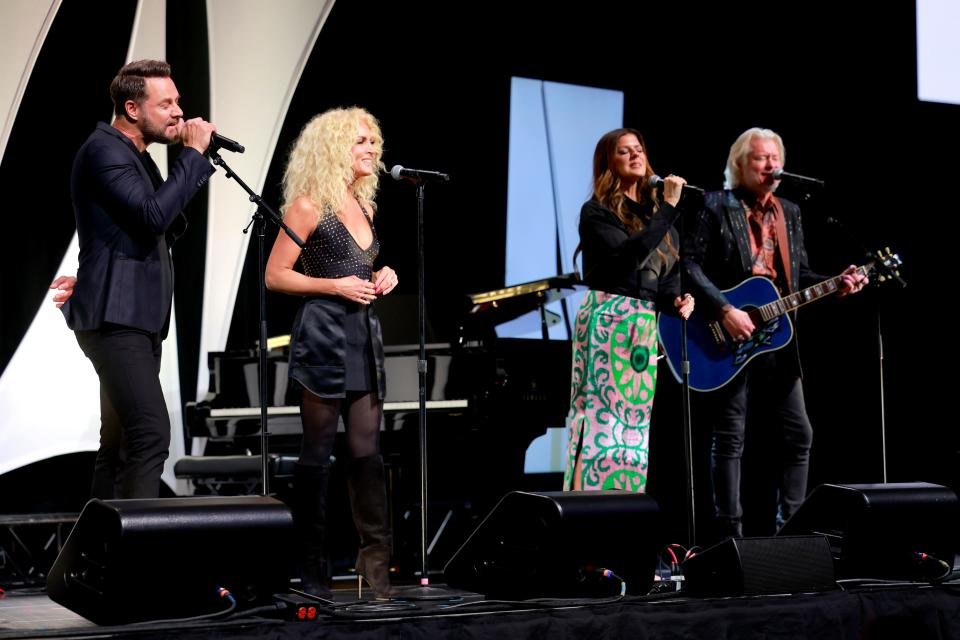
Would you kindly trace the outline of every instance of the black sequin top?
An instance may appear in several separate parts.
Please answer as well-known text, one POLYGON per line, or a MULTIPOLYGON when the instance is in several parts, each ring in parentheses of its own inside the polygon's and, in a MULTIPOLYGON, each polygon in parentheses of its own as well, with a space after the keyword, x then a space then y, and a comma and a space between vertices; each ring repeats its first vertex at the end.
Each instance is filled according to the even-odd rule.
MULTIPOLYGON (((331 294, 305 297, 295 319, 291 333, 289 374, 291 379, 318 396, 332 398, 343 398, 348 391, 375 390, 380 399, 385 397, 384 354, 380 324, 373 305, 364 305, 331 294)), ((374 225, 364 209, 365 215, 373 233, 370 246, 362 250, 339 218, 331 212, 325 215, 311 234, 301 252, 301 261, 305 275, 320 278, 337 278, 353 276, 369 281, 372 276, 372 268, 380 247, 374 225)))
POLYGON ((372 276, 372 268, 379 251, 380 245, 375 228, 370 219, 365 208, 361 207, 367 220, 371 227, 373 238, 369 247, 362 249, 336 214, 329 212, 323 217, 307 240, 301 254, 301 259, 305 275, 312 277, 334 279, 353 275, 364 280, 370 280, 372 276))

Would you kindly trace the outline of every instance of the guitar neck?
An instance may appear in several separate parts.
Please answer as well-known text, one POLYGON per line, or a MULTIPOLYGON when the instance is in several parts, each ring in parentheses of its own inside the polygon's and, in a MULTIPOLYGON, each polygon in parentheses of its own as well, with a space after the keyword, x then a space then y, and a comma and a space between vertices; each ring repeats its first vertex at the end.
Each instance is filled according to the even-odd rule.
MULTIPOLYGON (((778 316, 835 293, 839 291, 842 275, 838 275, 759 307, 755 311, 762 321, 768 321, 778 316)), ((871 265, 864 265, 855 270, 860 275, 867 275, 871 265)))

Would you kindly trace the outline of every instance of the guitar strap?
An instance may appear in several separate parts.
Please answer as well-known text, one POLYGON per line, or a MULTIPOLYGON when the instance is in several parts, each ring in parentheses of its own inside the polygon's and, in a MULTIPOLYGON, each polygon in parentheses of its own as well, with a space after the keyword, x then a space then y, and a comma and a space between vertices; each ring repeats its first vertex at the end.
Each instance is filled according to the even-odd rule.
POLYGON ((778 198, 774 195, 772 201, 777 213, 775 222, 777 241, 783 271, 785 286, 788 293, 793 292, 792 281, 792 276, 790 266, 790 255, 784 210, 782 205, 778 198))

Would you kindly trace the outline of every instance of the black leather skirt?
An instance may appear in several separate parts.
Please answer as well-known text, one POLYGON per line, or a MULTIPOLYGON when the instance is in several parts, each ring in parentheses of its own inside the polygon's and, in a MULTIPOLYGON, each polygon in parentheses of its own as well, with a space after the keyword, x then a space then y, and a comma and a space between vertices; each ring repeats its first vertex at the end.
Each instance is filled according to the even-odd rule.
POLYGON ((344 397, 347 391, 376 391, 382 400, 385 394, 384 356, 381 327, 373 305, 362 305, 337 298, 319 297, 305 300, 295 318, 291 334, 289 375, 292 381, 321 397, 337 398, 344 397))

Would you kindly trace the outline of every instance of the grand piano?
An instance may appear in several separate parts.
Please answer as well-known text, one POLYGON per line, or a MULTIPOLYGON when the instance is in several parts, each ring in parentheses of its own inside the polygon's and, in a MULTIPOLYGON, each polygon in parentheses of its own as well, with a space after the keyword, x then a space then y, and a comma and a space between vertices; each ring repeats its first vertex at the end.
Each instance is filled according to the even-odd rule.
MULTIPOLYGON (((568 341, 496 338, 496 326, 529 312, 539 312, 544 326, 557 320, 545 306, 575 291, 578 284, 573 273, 469 296, 471 305, 459 327, 457 342, 426 344, 428 366, 427 411, 465 415, 475 419, 515 415, 541 423, 533 431, 563 424, 569 401, 570 346, 568 341)), ((208 353, 209 391, 201 401, 186 403, 186 421, 191 436, 207 439, 208 444, 231 444, 251 452, 257 448, 250 438, 260 436, 260 410, 257 351, 251 349, 208 353)), ((282 438, 301 433, 298 401, 288 384, 288 355, 286 342, 280 339, 268 351, 268 406, 269 434, 282 438)), ((405 414, 419 409, 417 368, 418 344, 385 345, 387 389, 384 411, 388 423, 405 414)), ((276 446, 283 448, 283 439, 276 446)))
MULTIPOLYGON (((209 391, 201 401, 186 403, 186 419, 191 436, 208 439, 208 444, 225 444, 234 443, 250 449, 248 438, 260 436, 261 409, 259 400, 258 357, 256 349, 208 353, 209 391)), ((288 384, 288 349, 285 343, 268 351, 268 408, 269 434, 281 438, 277 446, 282 449, 288 436, 301 434, 298 399, 288 384)), ((383 410, 389 420, 402 413, 419 410, 416 368, 418 345, 385 346, 388 391, 383 410), (413 376, 413 388, 409 389, 411 372, 413 376)), ((450 343, 426 344, 429 367, 433 374, 428 394, 427 411, 457 411, 469 408, 470 403, 467 397, 447 398, 444 384, 432 384, 438 377, 444 382, 448 376, 452 354, 450 343)))
MULTIPOLYGON (((428 379, 426 384, 430 505, 462 505, 473 520, 483 516, 506 492, 524 487, 524 460, 528 445, 550 427, 563 427, 569 404, 571 343, 563 340, 497 338, 496 326, 527 313, 538 312, 544 325, 554 321, 545 305, 577 290, 576 277, 567 275, 472 295, 454 343, 427 343, 428 379)), ((203 444, 203 456, 250 454, 259 462, 260 420, 257 350, 208 353, 209 392, 201 401, 186 404, 185 415, 190 435, 203 444)), ((399 520, 414 512, 419 501, 418 397, 418 344, 385 345, 387 390, 380 446, 390 468, 394 507, 399 520)), ((268 412, 270 453, 297 455, 301 430, 298 401, 287 385, 287 351, 283 346, 268 351, 268 412)), ((381 321, 385 326, 391 319, 381 312, 381 321)))

